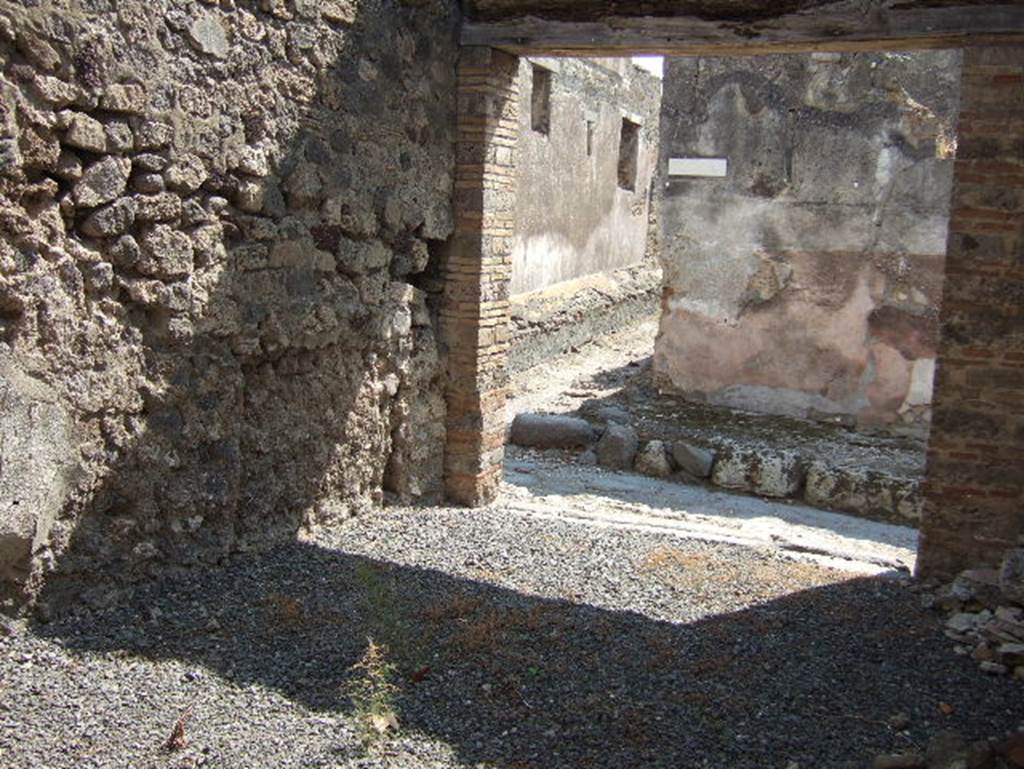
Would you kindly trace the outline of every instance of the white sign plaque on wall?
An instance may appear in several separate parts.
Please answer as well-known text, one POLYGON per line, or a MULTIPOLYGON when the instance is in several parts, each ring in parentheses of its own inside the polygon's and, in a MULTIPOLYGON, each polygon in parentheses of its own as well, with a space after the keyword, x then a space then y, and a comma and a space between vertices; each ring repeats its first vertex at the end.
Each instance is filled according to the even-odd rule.
POLYGON ((714 177, 719 178, 727 176, 727 159, 723 158, 670 158, 668 164, 668 174, 671 178, 675 176, 692 177, 714 177))

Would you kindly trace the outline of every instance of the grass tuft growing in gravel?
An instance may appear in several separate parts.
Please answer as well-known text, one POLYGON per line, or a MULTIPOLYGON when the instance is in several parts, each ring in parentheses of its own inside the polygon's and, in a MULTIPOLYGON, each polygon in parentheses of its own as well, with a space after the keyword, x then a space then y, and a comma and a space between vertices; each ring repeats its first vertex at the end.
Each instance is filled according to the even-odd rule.
POLYGON ((357 724, 357 732, 362 746, 368 751, 379 745, 390 735, 398 731, 399 725, 397 708, 395 702, 399 689, 395 682, 396 672, 395 666, 387 660, 387 648, 376 643, 369 637, 366 650, 360 660, 351 667, 352 678, 345 685, 345 692, 352 702, 353 716, 357 724))

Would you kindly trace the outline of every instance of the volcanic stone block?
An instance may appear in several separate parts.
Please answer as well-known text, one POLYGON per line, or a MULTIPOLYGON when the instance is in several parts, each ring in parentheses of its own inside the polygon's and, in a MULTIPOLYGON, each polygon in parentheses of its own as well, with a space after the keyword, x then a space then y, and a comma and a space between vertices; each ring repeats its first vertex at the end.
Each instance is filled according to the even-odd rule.
POLYGON ((593 429, 586 421, 578 418, 558 415, 524 414, 516 415, 511 428, 511 442, 516 445, 540 448, 571 448, 585 446, 591 443, 595 437, 593 429))
POLYGON ((631 469, 638 446, 638 440, 636 432, 630 427, 617 424, 609 424, 598 443, 596 448, 598 463, 604 467, 621 470, 631 469))
POLYGON ((49 531, 70 489, 77 451, 72 439, 72 421, 53 390, 38 380, 27 376, 8 360, 0 358, 0 578, 22 584, 29 575, 32 554, 48 541, 49 531))
POLYGON ((804 476, 803 464, 799 455, 791 452, 776 452, 765 449, 748 449, 732 448, 720 454, 712 473, 712 482, 722 487, 755 493, 762 496, 783 498, 794 496, 800 489, 804 476))
POLYGON ((706 478, 710 476, 715 459, 715 452, 683 442, 678 442, 672 445, 672 454, 675 461, 682 470, 698 478, 706 478))

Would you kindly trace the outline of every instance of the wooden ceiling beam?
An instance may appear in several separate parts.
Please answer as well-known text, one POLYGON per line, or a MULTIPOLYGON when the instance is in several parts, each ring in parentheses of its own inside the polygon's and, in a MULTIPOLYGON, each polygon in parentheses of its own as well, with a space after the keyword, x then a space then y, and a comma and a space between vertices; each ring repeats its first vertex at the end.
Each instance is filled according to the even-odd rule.
POLYGON ((916 0, 841 0, 830 4, 752 20, 721 19, 693 16, 641 16, 609 15, 593 20, 571 20, 531 17, 514 17, 484 22, 467 20, 462 27, 462 45, 494 47, 521 55, 550 55, 577 56, 650 54, 711 56, 836 51, 894 50, 928 48, 957 48, 976 45, 1024 44, 1024 2, 937 4, 916 0))

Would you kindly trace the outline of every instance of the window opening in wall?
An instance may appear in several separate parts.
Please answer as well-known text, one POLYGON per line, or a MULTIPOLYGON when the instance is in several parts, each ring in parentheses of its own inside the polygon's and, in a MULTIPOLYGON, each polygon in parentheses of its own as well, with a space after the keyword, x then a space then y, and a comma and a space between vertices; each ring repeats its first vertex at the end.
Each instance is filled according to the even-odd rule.
POLYGON ((634 192, 636 186, 639 147, 640 125, 624 117, 621 124, 618 165, 618 187, 634 192))
POLYGON ((531 115, 531 126, 534 131, 547 135, 550 130, 550 106, 551 84, 551 71, 535 65, 532 68, 531 115))
POLYGON ((593 153, 594 123, 594 121, 590 120, 586 120, 586 154, 589 158, 593 153))

